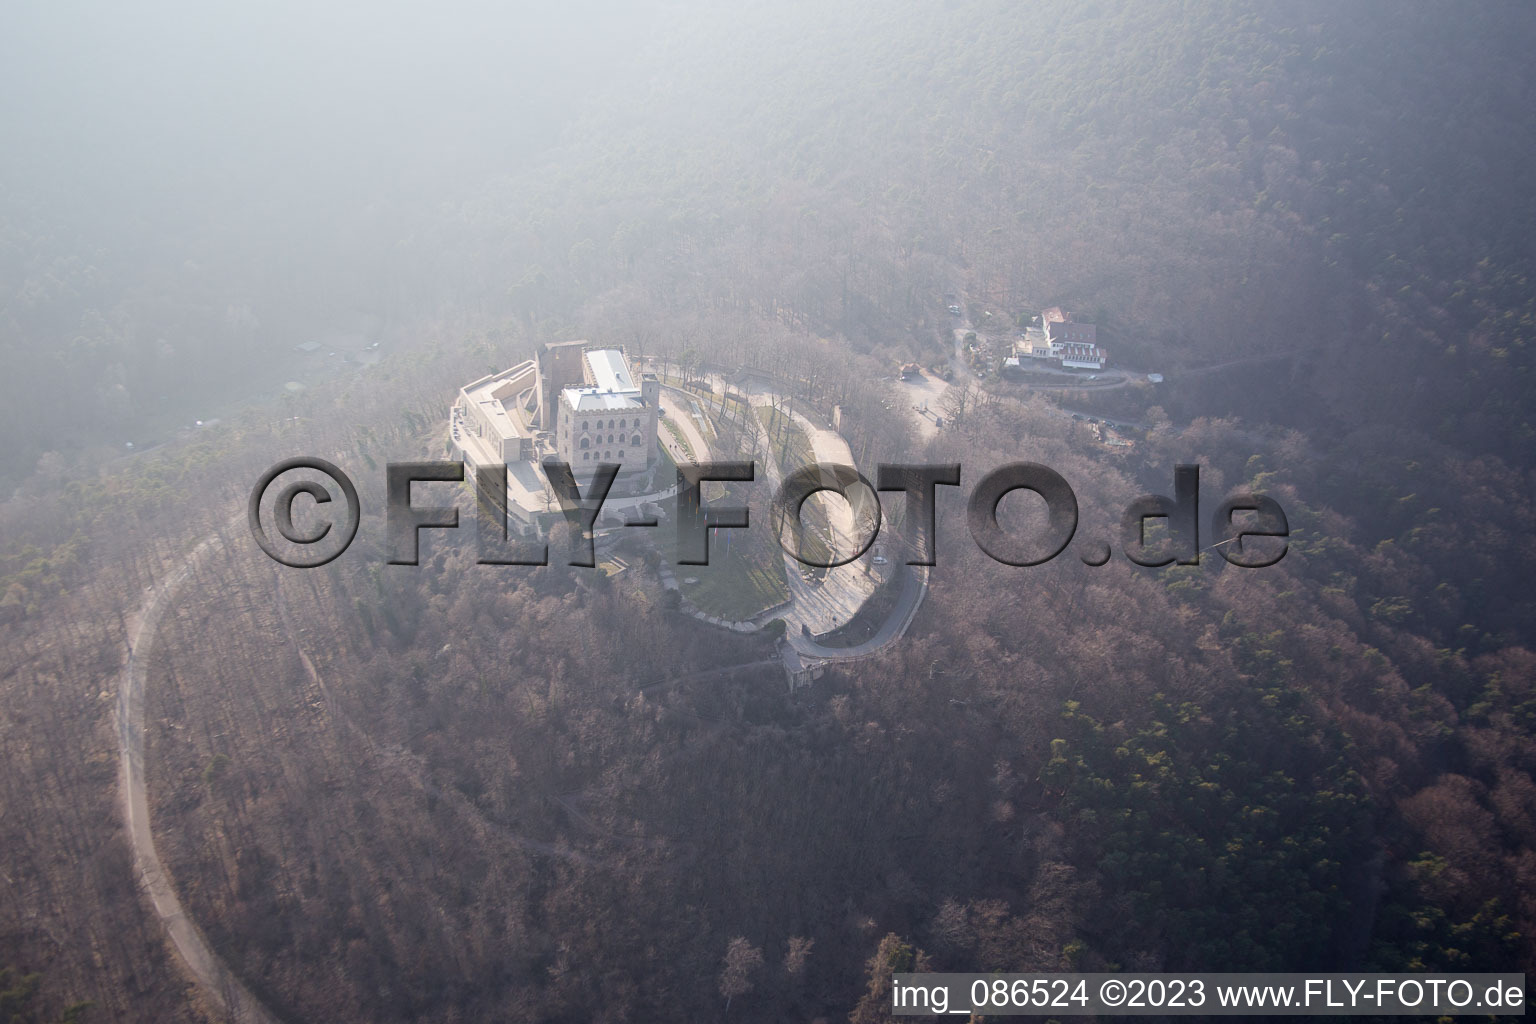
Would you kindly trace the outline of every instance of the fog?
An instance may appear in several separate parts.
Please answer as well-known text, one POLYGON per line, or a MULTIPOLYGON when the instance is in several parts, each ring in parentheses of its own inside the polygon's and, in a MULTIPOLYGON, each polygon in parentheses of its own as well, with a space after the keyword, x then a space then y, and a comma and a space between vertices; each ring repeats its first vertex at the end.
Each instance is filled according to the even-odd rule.
POLYGON ((8 5, 2 34, 6 179, 12 189, 50 186, 96 216, 140 216, 159 224, 175 210, 201 209, 204 216, 221 201, 298 203, 305 197, 402 197, 431 202, 431 186, 463 185, 492 169, 506 170, 556 140, 562 124, 629 70, 625 63, 657 23, 630 5, 591 3, 511 9, 503 5, 311 4, 208 5, 159 2, 131 7, 102 3, 8 5))
POLYGON ((215 414, 188 392, 246 399, 239 383, 268 356, 361 316, 419 325, 452 303, 461 259, 486 255, 462 209, 493 181, 525 173, 572 125, 645 76, 635 58, 687 13, 683 7, 588 3, 515 9, 496 4, 218 5, 160 2, 132 7, 102 3, 7 5, 0 17, 0 220, 0 272, 8 320, 2 343, 18 369, 7 432, 21 442, 5 458, 8 473, 25 468, 42 449, 160 439, 169 424, 155 416, 170 407, 178 418, 215 414), (50 388, 81 387, 101 405, 84 416, 57 417, 23 397, 19 375, 50 388), (404 278, 413 282, 402 299, 383 298, 404 278))
POLYGON ((1536 960, 1536 369, 1535 8, 1290 0, 1233 6, 1070 0, 776 0, 541 4, 74 2, 0 4, 0 1006, 25 1023, 253 1021, 887 1021, 892 972, 1527 971, 1536 960), (809 565, 782 549, 776 481, 825 478, 825 465, 942 467, 930 562, 910 559, 902 496, 804 502, 805 551, 849 555, 866 526, 880 538, 845 565, 809 565), (680 558, 678 466, 748 463, 698 491, 715 512, 746 507, 750 523, 710 532, 710 565, 680 558), (545 460, 623 471, 578 565, 545 460), (385 483, 400 464, 442 463, 408 501, 457 508, 460 523, 414 534, 420 558, 394 558, 385 483), (1024 462, 1068 484, 994 500, 1007 550, 1055 557, 1015 566, 980 546, 970 499, 1024 462), (476 545, 505 462, 507 537, 551 558, 496 560, 476 545), (270 467, 302 456, 357 486, 289 490, 270 467), (300 529, 340 547, 306 562, 278 544, 286 493, 300 529), (1212 512, 1264 511, 1248 563, 1212 512), (1147 565, 1128 508, 1170 511, 1139 526, 1176 565, 1147 565))

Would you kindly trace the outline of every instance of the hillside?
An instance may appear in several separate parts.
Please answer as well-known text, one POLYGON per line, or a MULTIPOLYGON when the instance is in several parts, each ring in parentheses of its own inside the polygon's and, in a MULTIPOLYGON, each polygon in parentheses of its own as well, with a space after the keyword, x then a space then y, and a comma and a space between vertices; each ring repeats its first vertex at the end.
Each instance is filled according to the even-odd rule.
MULTIPOLYGON (((0 686, 5 785, 0 791, 0 986, 23 1020, 216 1020, 219 995, 190 984, 142 890, 118 803, 123 673, 144 677, 143 768, 158 854, 189 919, 256 998, 284 1020, 882 1020, 890 965, 918 961, 939 970, 1529 970, 1536 950, 1536 434, 1532 396, 1532 11, 1519 5, 1003 3, 665 3, 620 14, 599 3, 515 24, 478 8, 367 22, 316 14, 300 47, 291 10, 234 24, 169 3, 141 21, 8 13, 0 27, 0 119, 19 141, 0 160, 0 686), (919 613, 897 644, 788 693, 773 630, 740 635, 691 618, 662 584, 663 556, 625 530, 622 572, 477 565, 472 534, 427 531, 420 568, 385 564, 384 464, 443 456, 457 388, 574 337, 611 343, 712 395, 715 381, 770 380, 811 423, 834 422, 867 475, 883 462, 961 464, 963 487, 940 490, 938 552, 919 613), (1052 466, 1077 490, 1080 543, 1117 536, 1119 510, 1199 463, 1204 516, 1234 489, 1268 493, 1285 507, 1292 536, 1280 565, 1245 572, 1207 552, 1199 567, 1089 566, 1075 546, 1046 566, 1011 568, 986 557, 968 532, 964 498, 990 468, 1021 459, 1052 466), (323 570, 284 570, 250 544, 242 510, 252 482, 279 458, 332 457, 358 480, 367 513, 355 548, 323 570), (967 331, 1007 342, 1051 304, 1093 321, 1125 386, 1046 388, 967 376, 957 351, 967 331), (130 90, 101 87, 143 63, 162 69, 130 90), (1098 418, 1117 420, 1129 446, 1104 445, 1098 418), (924 374, 920 393, 892 378, 910 361, 924 374)), ((1012 504, 1011 528, 1040 525, 1012 504)))

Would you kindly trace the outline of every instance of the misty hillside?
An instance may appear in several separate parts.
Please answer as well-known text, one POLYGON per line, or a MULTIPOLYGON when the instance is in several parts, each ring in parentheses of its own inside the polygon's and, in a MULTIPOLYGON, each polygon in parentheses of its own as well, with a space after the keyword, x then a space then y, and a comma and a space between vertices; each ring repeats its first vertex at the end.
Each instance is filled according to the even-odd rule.
MULTIPOLYGON (((256 1019, 358 1021, 887 1021, 892 971, 1528 971, 1536 948, 1536 460, 1532 11, 1519 5, 866 2, 500 8, 103 6, 80 1, 0 13, 0 685, 1 1008, 22 1021, 220 1021, 243 998, 256 1019), (754 460, 755 481, 705 490, 708 502, 751 506, 753 530, 714 532, 720 566, 685 567, 660 531, 605 529, 594 568, 565 566, 565 527, 553 527, 549 567, 484 564, 472 529, 473 485, 418 484, 416 504, 457 495, 463 529, 422 531, 420 566, 392 564, 383 510, 386 463, 462 458, 466 385, 579 339, 618 352, 662 387, 652 484, 688 457, 754 460), (913 568, 890 536, 839 576, 782 559, 767 527, 772 480, 841 451, 870 477, 881 463, 961 464, 962 487, 939 489, 935 565, 913 568), (1241 570, 1205 546, 1199 564, 1145 568, 1121 557, 1120 510, 1198 463, 1203 518, 1229 493, 1258 491, 1284 506, 1291 537, 1278 565, 1241 570), (251 543, 244 503, 263 469, 302 453, 332 459, 357 481, 364 511, 356 544, 321 569, 281 567, 251 543), (1053 467, 1076 489, 1078 541, 1051 563, 1023 569, 988 558, 967 528, 966 499, 988 470, 1023 459, 1053 467), (1019 352, 1055 306, 1096 329, 1108 366, 1046 372, 1019 352), (205 964, 162 924, 171 894, 207 945, 205 964), (790 652, 835 652, 796 677, 790 652), (1115 537, 1104 568, 1085 552, 1115 537)), ((837 507, 810 503, 813 533, 836 540, 837 507)), ((1011 530, 1039 529, 1042 515, 999 505, 1011 530)), ((907 524, 898 494, 881 494, 892 535, 907 524)))
MULTIPOLYGON (((1528 381, 1530 191, 1514 187, 1534 150, 1526 108, 1530 19, 1433 7, 1390 17, 1368 6, 1262 5, 1238 18, 1194 7, 1090 13, 1070 4, 1010 17, 1009 5, 960 4, 905 10, 852 5, 761 5, 729 14, 674 8, 636 23, 599 18, 542 48, 520 33, 478 37, 469 18, 387 23, 378 39, 322 23, 321 39, 346 38, 346 50, 289 52, 277 23, 226 45, 241 59, 223 92, 184 89, 224 60, 197 19, 169 40, 141 25, 146 59, 177 58, 133 93, 77 96, 91 118, 66 125, 9 89, 24 131, 6 160, 7 337, 29 346, 15 365, 91 388, 96 415, 66 419, 11 396, 14 473, 61 428, 75 443, 166 428, 153 414, 167 399, 182 409, 188 387, 223 389, 231 356, 253 370, 302 339, 377 318, 403 332, 451 307, 568 323, 592 297, 624 286, 687 288, 686 298, 782 311, 865 346, 906 342, 960 265, 978 294, 1001 303, 1088 305, 1123 343, 1173 366, 1291 352, 1284 394, 1246 394, 1242 412, 1348 429, 1405 412, 1400 396, 1414 395, 1412 427, 1453 446, 1533 456, 1520 406, 1528 381), (1363 360, 1373 363, 1369 381, 1338 384, 1363 360), (264 58, 296 72, 271 82, 264 58)), ((50 82, 84 69, 52 65, 50 82)))

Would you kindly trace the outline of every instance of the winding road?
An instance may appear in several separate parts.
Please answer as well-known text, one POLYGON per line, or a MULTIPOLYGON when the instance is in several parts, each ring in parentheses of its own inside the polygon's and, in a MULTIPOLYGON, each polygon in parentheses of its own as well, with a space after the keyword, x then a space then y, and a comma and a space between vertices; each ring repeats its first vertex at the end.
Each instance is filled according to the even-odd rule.
POLYGON ((116 721, 120 755, 120 794, 137 873, 172 944, 194 978, 223 1014, 238 1024, 278 1024, 277 1018, 253 995, 220 958, 184 910, 159 857, 151 829, 145 771, 144 738, 144 702, 150 649, 170 602, 201 560, 223 542, 217 534, 202 541, 167 579, 149 589, 146 604, 129 620, 128 655, 119 679, 116 721))

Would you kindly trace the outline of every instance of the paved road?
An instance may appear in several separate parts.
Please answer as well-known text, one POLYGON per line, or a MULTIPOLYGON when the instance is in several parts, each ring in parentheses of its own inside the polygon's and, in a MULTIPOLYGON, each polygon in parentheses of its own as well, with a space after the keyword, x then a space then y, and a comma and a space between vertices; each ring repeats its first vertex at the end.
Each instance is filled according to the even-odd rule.
MULTIPOLYGON (((801 575, 805 567, 791 555, 783 553, 784 569, 792 606, 783 614, 789 636, 796 637, 804 626, 814 634, 829 632, 849 622, 875 590, 877 582, 868 571, 868 563, 862 560, 825 570, 814 583, 801 575)), ((845 440, 834 431, 824 428, 786 406, 781 406, 806 434, 811 444, 813 460, 818 463, 853 465, 852 454, 845 440)), ((825 503, 832 551, 845 553, 853 551, 858 544, 857 513, 847 502, 834 499, 825 503)), ((776 492, 784 476, 784 467, 779 464, 771 444, 764 438, 759 452, 770 485, 776 492)), ((749 393, 750 404, 760 407, 772 404, 778 397, 767 392, 749 393)))
POLYGON ((700 428, 694 415, 696 400, 686 392, 665 385, 661 391, 660 404, 665 415, 659 427, 662 440, 677 463, 706 461, 710 459, 711 447, 700 428), (671 433, 664 424, 667 420, 677 426, 693 451, 692 459, 680 449, 671 433))
POLYGON ((903 636, 921 605, 927 591, 928 567, 909 567, 903 584, 903 588, 891 613, 876 634, 866 641, 849 647, 833 647, 822 644, 809 637, 787 633, 786 638, 790 644, 803 658, 827 661, 851 661, 874 656, 903 636))

